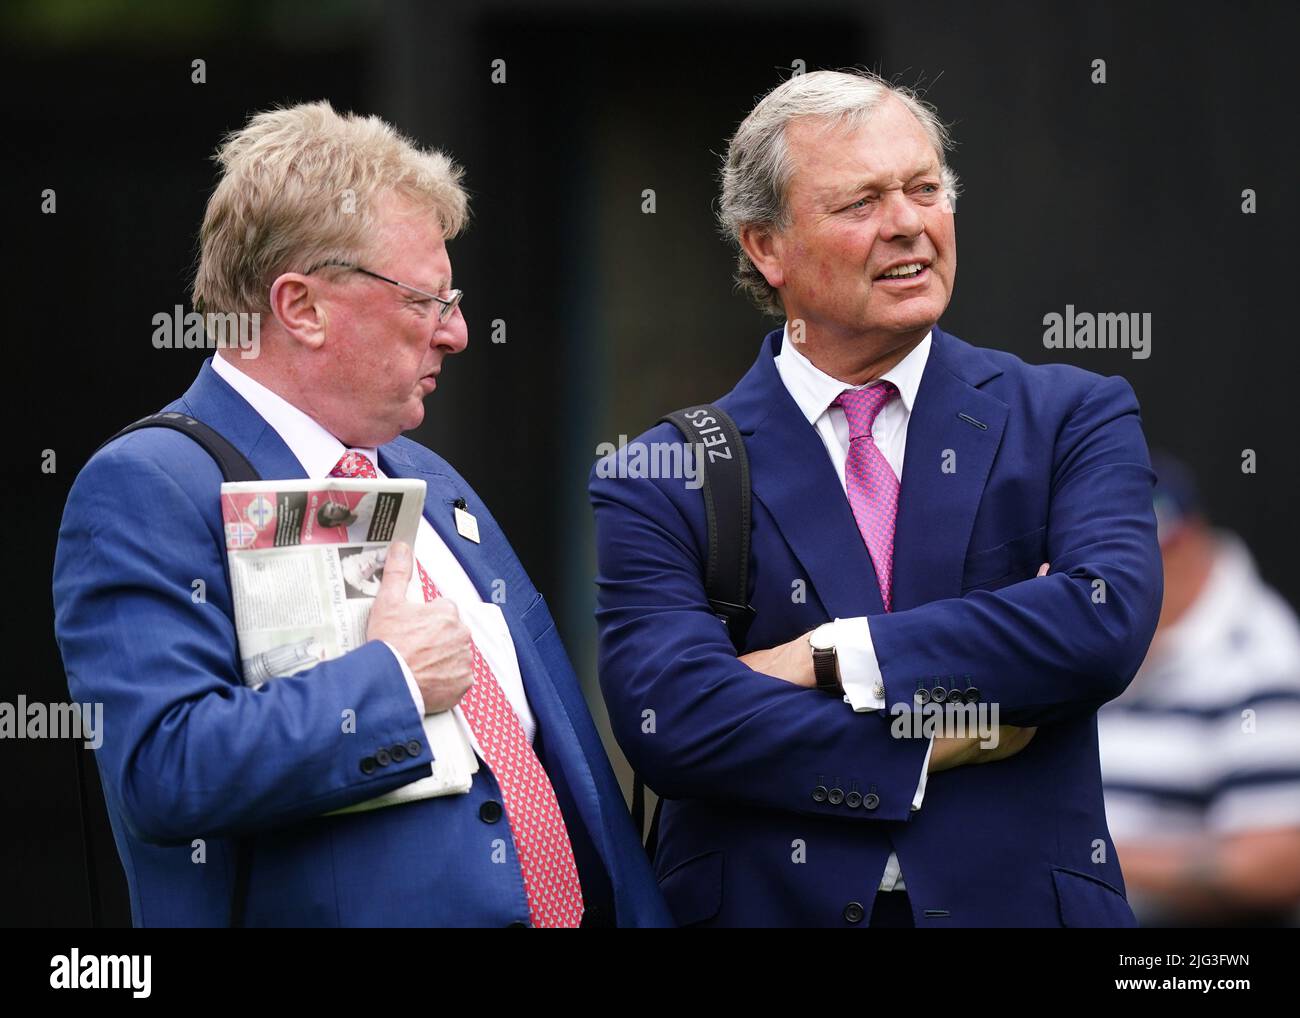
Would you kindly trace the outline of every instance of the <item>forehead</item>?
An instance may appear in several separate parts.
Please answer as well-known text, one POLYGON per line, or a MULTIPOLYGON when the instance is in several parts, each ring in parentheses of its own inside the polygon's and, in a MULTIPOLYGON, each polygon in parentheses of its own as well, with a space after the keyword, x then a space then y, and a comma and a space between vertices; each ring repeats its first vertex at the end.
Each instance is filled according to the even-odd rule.
POLYGON ((897 99, 890 96, 871 113, 865 123, 834 124, 818 118, 801 118, 786 126, 786 143, 792 169, 791 192, 817 193, 823 190, 869 183, 881 185, 908 179, 919 172, 939 170, 939 161, 932 142, 915 116, 897 99))
POLYGON ((376 204, 374 239, 372 243, 372 259, 382 263, 383 268, 376 270, 396 274, 404 281, 420 286, 433 286, 447 283, 451 273, 451 266, 440 224, 436 215, 390 193, 380 199, 376 204))

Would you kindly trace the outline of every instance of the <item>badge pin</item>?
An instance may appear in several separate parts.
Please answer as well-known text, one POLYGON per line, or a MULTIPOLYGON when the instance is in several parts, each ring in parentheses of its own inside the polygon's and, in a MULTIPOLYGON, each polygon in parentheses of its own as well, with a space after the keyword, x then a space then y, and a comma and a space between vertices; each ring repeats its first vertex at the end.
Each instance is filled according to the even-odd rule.
POLYGON ((465 499, 456 499, 454 506, 454 518, 458 534, 463 537, 476 543, 480 543, 479 529, 476 518, 467 511, 465 499))

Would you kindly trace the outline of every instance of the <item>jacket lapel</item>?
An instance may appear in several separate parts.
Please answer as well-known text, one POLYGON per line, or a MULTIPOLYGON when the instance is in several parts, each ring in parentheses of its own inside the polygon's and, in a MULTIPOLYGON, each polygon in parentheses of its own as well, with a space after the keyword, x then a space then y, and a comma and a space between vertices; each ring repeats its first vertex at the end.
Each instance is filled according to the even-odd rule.
POLYGON ((481 598, 491 603, 494 581, 502 576, 502 571, 491 562, 490 543, 487 533, 481 533, 477 543, 459 534, 454 523, 454 503, 459 499, 465 499, 468 512, 482 517, 474 505, 472 492, 461 488, 451 476, 425 469, 418 465, 394 442, 378 449, 381 470, 390 477, 416 478, 426 481, 425 518, 465 570, 481 598))
MULTIPOLYGON (((1002 372, 987 356, 934 327, 931 350, 910 418, 895 535, 893 611, 960 594, 964 559, 978 508, 1009 412, 1005 403, 977 387, 1002 372)), ((781 382, 773 359, 780 349, 781 330, 767 336, 757 362, 723 402, 746 437, 754 494, 772 515, 781 534, 807 572, 809 580, 830 617, 855 617, 884 611, 874 568, 824 444, 781 382)))
POLYGON ((1002 436, 1008 412, 1007 404, 976 387, 1001 371, 979 351, 934 328, 932 346, 909 422, 895 538, 893 610, 900 611, 936 600, 960 596, 964 562, 978 507, 1002 436))
POLYGON ((202 366, 194 382, 184 395, 167 409, 180 409, 216 430, 245 455, 264 479, 305 478, 306 471, 274 429, 229 385, 213 370, 210 357, 202 366))
MULTIPOLYGON (((609 823, 570 712, 586 712, 586 706, 576 682, 571 691, 578 702, 567 704, 519 613, 506 604, 501 607, 512 638, 525 691, 544 746, 544 763, 554 785, 559 783, 554 763, 563 769, 566 784, 588 832, 613 881, 617 875, 617 856, 609 839, 609 823)), ((503 564, 494 562, 494 549, 507 543, 505 537, 470 491, 449 475, 425 469, 414 462, 396 442, 378 449, 381 467, 388 476, 424 479, 426 483, 425 518, 453 553, 484 600, 493 602, 494 583, 507 574, 503 564), (479 518, 481 544, 462 537, 454 526, 453 503, 465 498, 468 511, 479 518)))
POLYGON ((772 515, 781 534, 807 572, 809 581, 831 618, 877 614, 884 609, 874 568, 825 446, 780 379, 773 360, 780 348, 782 332, 778 330, 767 336, 757 362, 723 403, 746 438, 753 492, 772 515))

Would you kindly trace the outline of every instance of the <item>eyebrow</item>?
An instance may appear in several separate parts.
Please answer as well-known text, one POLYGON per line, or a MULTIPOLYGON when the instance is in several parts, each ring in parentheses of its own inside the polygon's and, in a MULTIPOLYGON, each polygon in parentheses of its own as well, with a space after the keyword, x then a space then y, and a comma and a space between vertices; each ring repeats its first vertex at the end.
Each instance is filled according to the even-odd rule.
MULTIPOLYGON (((853 184, 842 187, 832 187, 823 192, 824 197, 835 199, 846 198, 865 190, 879 188, 879 182, 873 178, 863 178, 853 184)), ((909 183, 922 176, 941 176, 941 168, 937 164, 929 163, 923 167, 914 169, 904 182, 909 183)))
POLYGON ((435 287, 427 287, 412 283, 406 283, 407 286, 426 292, 440 295, 444 292, 452 288, 453 275, 449 274, 439 279, 439 285, 435 287))

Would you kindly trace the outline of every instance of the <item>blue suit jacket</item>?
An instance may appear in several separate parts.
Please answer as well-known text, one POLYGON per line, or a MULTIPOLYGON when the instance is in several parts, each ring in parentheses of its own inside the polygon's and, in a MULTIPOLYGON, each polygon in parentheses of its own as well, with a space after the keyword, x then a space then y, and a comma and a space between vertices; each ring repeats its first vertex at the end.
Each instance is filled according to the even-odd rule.
MULTIPOLYGON (((114 441, 93 457, 74 483, 60 531, 54 577, 57 634, 74 700, 103 702, 105 735, 97 759, 117 846, 126 872, 135 925, 223 925, 228 917, 235 838, 248 838, 253 854, 246 920, 249 925, 335 926, 505 925, 529 919, 521 874, 508 828, 481 805, 502 796, 490 769, 482 765, 470 793, 329 818, 321 814, 383 794, 428 772, 430 749, 395 656, 379 642, 254 692, 243 685, 226 570, 217 466, 193 440, 173 432, 149 428, 114 441), (422 752, 365 774, 361 759, 416 739, 422 752), (206 583, 206 604, 191 600, 195 578, 206 583), (355 710, 356 733, 343 734, 343 711, 355 710), (198 862, 194 839, 203 839, 205 861, 198 862)), ((538 729, 535 747, 556 790, 574 847, 589 918, 635 927, 671 923, 550 613, 494 519, 463 478, 440 457, 401 437, 379 449, 380 466, 390 476, 422 479, 428 484, 425 514, 486 598, 496 580, 505 581, 505 613, 538 729), (453 527, 451 504, 462 497, 479 522, 481 545, 461 539, 453 527)), ((189 392, 167 408, 192 414, 224 434, 266 478, 301 478, 305 472, 276 432, 205 363, 189 392)))
MULTIPOLYGON (((592 477, 597 529, 601 682, 615 734, 632 764, 664 798, 656 871, 677 922, 713 925, 842 925, 870 909, 888 854, 897 852, 918 926, 1133 925, 1103 808, 1094 711, 1125 688, 1146 652, 1161 604, 1162 574, 1152 507, 1152 476, 1133 391, 1126 382, 1059 365, 1031 366, 1006 353, 975 348, 937 329, 909 425, 896 532, 892 613, 884 613, 873 566, 825 447, 782 384, 774 364, 782 332, 770 333, 754 366, 719 404, 738 422, 750 459, 754 495, 750 595, 757 614, 741 652, 782 644, 833 618, 867 615, 889 705, 912 702, 919 688, 976 686, 1004 723, 1040 726, 1028 748, 1006 761, 931 774, 921 810, 910 810, 927 745, 924 739, 891 737, 889 713, 856 713, 844 702, 749 670, 708 608, 702 583, 707 534, 702 494, 677 480, 592 477), (1050 576, 1034 578, 1042 562, 1051 562, 1050 576)), ((636 441, 681 443, 677 429, 662 423, 636 441)))

